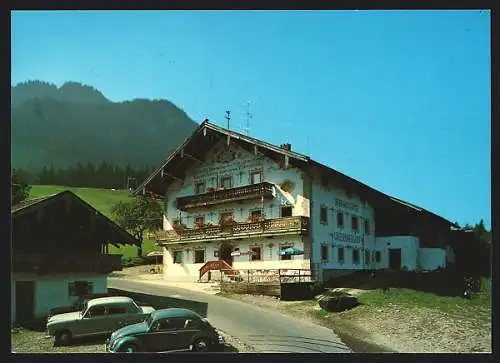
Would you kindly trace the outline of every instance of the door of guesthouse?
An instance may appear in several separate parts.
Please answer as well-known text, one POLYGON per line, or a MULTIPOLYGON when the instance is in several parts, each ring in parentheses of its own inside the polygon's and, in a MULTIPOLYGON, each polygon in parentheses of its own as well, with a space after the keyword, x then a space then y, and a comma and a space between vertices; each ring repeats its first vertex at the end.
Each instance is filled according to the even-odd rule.
POLYGON ((232 266, 233 261, 233 257, 231 254, 233 251, 233 247, 231 244, 225 243, 220 248, 219 255, 219 259, 222 260, 223 260, 231 266, 232 266))

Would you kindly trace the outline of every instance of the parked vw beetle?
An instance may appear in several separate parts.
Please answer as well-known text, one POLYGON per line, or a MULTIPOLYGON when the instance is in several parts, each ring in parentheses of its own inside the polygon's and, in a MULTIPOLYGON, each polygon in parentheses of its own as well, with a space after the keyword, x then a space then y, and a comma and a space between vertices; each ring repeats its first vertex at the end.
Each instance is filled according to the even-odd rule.
POLYGON ((127 326, 115 331, 111 336, 106 345, 107 351, 114 353, 159 352, 167 352, 190 351, 205 352, 215 350, 221 347, 224 342, 222 337, 217 330, 205 319, 191 310, 178 308, 170 308, 154 311, 147 319, 140 323, 127 326))

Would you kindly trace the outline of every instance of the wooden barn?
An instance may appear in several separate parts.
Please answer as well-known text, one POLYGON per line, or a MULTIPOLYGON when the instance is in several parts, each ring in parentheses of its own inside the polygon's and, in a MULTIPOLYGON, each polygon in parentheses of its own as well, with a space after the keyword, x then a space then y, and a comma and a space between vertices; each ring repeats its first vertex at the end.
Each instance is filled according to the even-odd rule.
POLYGON ((108 254, 108 245, 139 244, 135 238, 97 210, 70 191, 65 191, 48 197, 36 199, 12 207, 12 240, 11 248, 12 264, 11 287, 11 318, 13 322, 20 322, 45 316, 51 308, 70 305, 81 295, 89 293, 107 293, 107 276, 110 272, 121 269, 121 255, 108 254))

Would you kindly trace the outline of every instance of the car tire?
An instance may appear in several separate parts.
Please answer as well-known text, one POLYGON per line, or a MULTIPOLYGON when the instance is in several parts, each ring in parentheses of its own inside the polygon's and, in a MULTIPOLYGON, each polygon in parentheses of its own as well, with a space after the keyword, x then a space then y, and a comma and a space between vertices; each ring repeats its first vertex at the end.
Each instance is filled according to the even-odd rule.
POLYGON ((72 338, 71 332, 67 330, 63 330, 56 333, 55 336, 54 345, 57 346, 65 346, 69 344, 72 338))
POLYGON ((210 339, 206 338, 199 338, 195 340, 192 345, 192 351, 197 352, 205 352, 209 351, 211 347, 211 343, 210 339))
POLYGON ((122 353, 136 353, 139 351, 137 346, 135 344, 127 343, 120 347, 119 352, 122 353))

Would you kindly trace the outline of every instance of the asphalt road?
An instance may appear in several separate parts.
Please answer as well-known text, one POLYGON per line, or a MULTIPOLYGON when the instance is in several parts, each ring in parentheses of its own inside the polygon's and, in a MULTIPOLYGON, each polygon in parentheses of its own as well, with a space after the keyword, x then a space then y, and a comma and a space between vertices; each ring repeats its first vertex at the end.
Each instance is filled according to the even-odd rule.
POLYGON ((348 353, 352 352, 333 331, 324 327, 283 315, 277 312, 268 310, 242 302, 214 295, 210 295, 180 288, 161 286, 122 279, 108 278, 108 287, 138 293, 151 294, 201 302, 208 304, 207 317, 215 327, 251 346, 258 352, 267 353, 348 353))

